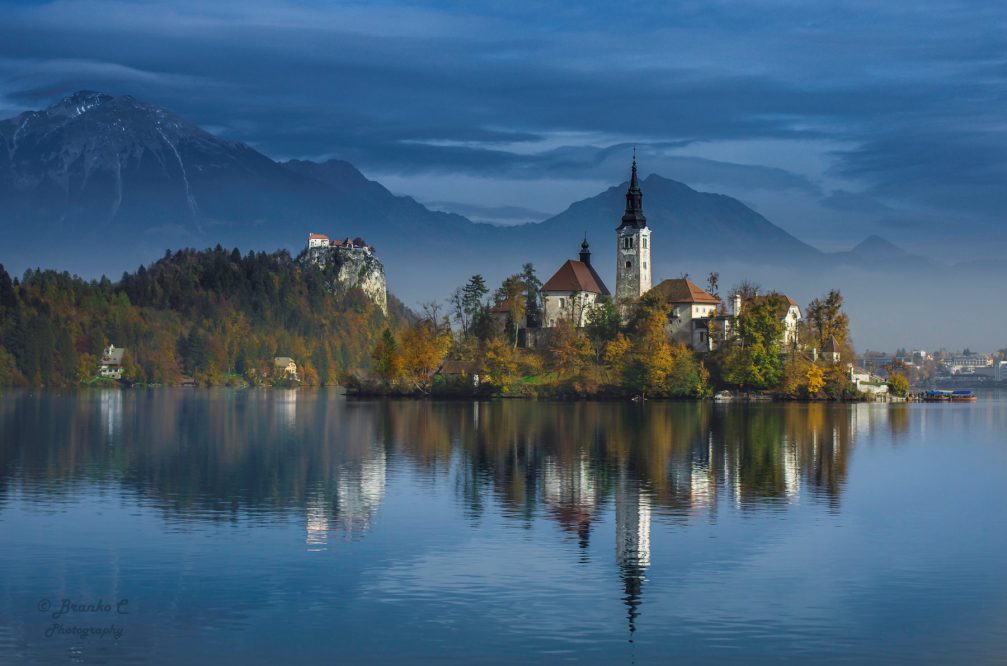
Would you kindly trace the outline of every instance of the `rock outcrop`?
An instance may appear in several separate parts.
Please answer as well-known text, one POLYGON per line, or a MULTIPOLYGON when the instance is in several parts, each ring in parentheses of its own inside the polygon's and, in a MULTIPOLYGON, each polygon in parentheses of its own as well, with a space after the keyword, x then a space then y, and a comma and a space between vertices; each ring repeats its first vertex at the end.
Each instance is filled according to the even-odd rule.
POLYGON ((323 272, 335 294, 351 288, 358 288, 380 307, 384 314, 388 315, 386 278, 383 265, 370 248, 352 246, 348 247, 311 247, 306 250, 305 260, 323 272))

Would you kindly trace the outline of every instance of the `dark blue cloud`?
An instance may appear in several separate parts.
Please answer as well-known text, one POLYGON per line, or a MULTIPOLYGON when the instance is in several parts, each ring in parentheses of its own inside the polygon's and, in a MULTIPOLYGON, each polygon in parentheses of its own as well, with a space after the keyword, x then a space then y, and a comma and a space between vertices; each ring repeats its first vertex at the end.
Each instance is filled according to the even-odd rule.
MULTIPOLYGON (((596 3, 542 2, 378 2, 364 6, 319 3, 80 0, 58 2, 0 3, 0 112, 6 115, 43 105, 74 89, 89 88, 129 94, 163 105, 228 138, 246 141, 274 157, 342 157, 377 175, 458 174, 490 179, 586 178, 611 182, 624 176, 626 147, 638 143, 649 170, 730 193, 776 190, 821 200, 823 209, 862 219, 910 219, 919 207, 952 213, 979 225, 1002 216, 1007 132, 1001 113, 1007 94, 1007 6, 997 1, 926 0, 909 4, 867 2, 794 3, 781 0, 596 3), (737 156, 703 152, 703 145, 764 142, 764 154, 737 156), (821 169, 793 156, 794 142, 818 153, 821 169)), ((528 200, 512 203, 551 209, 552 203, 528 200)))

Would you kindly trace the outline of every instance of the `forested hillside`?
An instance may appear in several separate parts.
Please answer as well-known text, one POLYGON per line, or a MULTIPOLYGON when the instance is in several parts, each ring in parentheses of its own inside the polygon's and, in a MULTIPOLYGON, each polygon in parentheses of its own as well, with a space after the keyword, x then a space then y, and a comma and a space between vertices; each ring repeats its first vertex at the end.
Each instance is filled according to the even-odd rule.
POLYGON ((119 281, 87 281, 64 272, 28 271, 21 280, 13 279, 0 265, 0 385, 67 386, 94 379, 103 348, 110 343, 127 349, 123 362, 125 379, 138 382, 176 384, 189 376, 202 385, 234 383, 265 378, 271 373, 273 356, 294 357, 307 384, 334 383, 345 373, 368 368, 370 350, 387 325, 396 328, 406 319, 406 309, 390 295, 388 318, 357 288, 334 293, 320 272, 295 260, 287 252, 242 254, 217 247, 211 250, 170 252, 151 265, 123 275, 119 281))

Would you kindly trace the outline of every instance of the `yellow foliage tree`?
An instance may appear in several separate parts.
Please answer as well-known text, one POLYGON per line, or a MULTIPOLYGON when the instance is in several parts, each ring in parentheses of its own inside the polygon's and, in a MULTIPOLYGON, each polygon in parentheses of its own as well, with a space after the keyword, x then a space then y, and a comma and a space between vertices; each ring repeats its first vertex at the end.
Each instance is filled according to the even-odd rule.
POLYGON ((589 341, 575 328, 570 320, 562 317, 557 323, 551 334, 548 349, 550 369, 562 376, 567 376, 579 374, 585 364, 594 356, 589 341))
POLYGON ((483 354, 485 368, 489 376, 489 381, 498 387, 504 392, 508 392, 511 385, 519 378, 520 368, 520 359, 518 351, 512 347, 500 338, 493 338, 486 343, 483 354))
POLYGON ((623 360, 632 347, 630 340, 622 333, 618 333, 614 339, 606 343, 602 358, 605 365, 610 369, 616 369, 621 366, 623 360))
POLYGON ((812 396, 816 395, 825 387, 825 376, 824 372, 820 366, 816 364, 810 364, 806 373, 805 381, 807 393, 812 396))
POLYGON ((427 394, 430 390, 434 374, 442 365, 451 345, 451 335, 449 330, 441 328, 426 319, 402 330, 399 342, 403 374, 406 381, 412 388, 427 394))

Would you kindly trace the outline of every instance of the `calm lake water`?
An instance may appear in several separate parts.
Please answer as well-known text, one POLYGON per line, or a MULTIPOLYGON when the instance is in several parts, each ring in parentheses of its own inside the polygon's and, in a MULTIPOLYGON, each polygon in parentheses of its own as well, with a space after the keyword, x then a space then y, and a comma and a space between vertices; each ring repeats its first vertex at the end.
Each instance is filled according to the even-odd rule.
POLYGON ((354 401, 323 391, 158 390, 0 395, 0 664, 248 663, 670 663, 1007 663, 1007 395, 988 394, 972 405, 826 405, 651 403, 459 403, 354 401), (65 601, 86 607, 59 613, 65 601))

